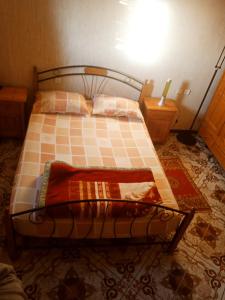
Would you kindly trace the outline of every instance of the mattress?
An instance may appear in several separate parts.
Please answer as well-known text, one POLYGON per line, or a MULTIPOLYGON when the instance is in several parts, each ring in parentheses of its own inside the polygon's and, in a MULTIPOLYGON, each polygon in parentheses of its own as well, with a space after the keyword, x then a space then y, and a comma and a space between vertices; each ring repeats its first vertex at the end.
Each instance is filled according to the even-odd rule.
MULTIPOLYGON (((112 118, 100 116, 85 116, 54 114, 38 114, 32 113, 29 122, 27 133, 15 176, 10 204, 10 213, 13 214, 32 209, 39 192, 40 186, 40 177, 44 169, 45 162, 49 160, 57 160, 64 161, 75 166, 84 167, 91 167, 100 166, 116 168, 151 168, 159 192, 163 202, 162 205, 178 210, 178 206, 157 155, 145 125, 144 121, 125 118, 112 118)), ((54 225, 52 220, 47 219, 40 224, 35 224, 30 221, 30 216, 21 215, 14 218, 15 229, 22 234, 36 236, 65 236, 69 232, 71 233, 70 237, 76 238, 83 237, 88 230, 90 237, 98 237, 100 230, 103 237, 110 237, 115 234, 115 228, 117 226, 116 235, 119 237, 125 237, 126 226, 129 230, 131 220, 117 220, 116 224, 111 220, 106 220, 105 225, 104 232, 102 232, 102 223, 98 220, 81 220, 77 223, 72 225, 71 220, 65 219, 55 220, 54 225), (91 225, 92 229, 88 229, 91 225)), ((161 217, 155 219, 148 228, 150 234, 169 231, 175 227, 179 221, 178 215, 165 225, 161 224, 161 217)), ((146 233, 146 227, 147 219, 143 217, 137 219, 132 226, 133 236, 140 236, 146 233)))

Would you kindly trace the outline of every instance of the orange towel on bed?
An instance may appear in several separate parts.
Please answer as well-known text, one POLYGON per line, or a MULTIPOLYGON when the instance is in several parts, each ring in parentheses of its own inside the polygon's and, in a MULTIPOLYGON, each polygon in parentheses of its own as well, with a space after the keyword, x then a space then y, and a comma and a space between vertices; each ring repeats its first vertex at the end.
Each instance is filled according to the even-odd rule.
POLYGON ((65 217, 66 214, 73 212, 76 216, 83 217, 93 217, 112 216, 138 216, 143 214, 147 207, 138 205, 137 201, 154 204, 159 204, 161 199, 154 181, 152 172, 148 169, 139 169, 135 170, 127 169, 85 168, 78 168, 67 164, 63 162, 53 161, 55 162, 47 162, 45 167, 39 201, 39 207, 45 207, 64 203, 67 201, 76 201, 76 205, 70 204, 51 209, 56 217, 65 217), (118 202, 106 200, 119 200, 118 202), (93 200, 92 202, 82 200, 93 200), (107 201, 101 201, 102 198, 107 201), (120 200, 128 200, 130 202, 124 201, 120 200))

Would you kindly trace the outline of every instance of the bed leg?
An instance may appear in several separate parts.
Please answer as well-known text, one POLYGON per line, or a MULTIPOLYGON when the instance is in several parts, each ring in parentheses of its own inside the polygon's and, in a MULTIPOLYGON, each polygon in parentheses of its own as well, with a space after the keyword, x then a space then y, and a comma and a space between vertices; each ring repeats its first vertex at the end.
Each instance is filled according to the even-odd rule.
POLYGON ((169 245, 167 249, 167 251, 170 255, 175 250, 179 242, 182 238, 186 230, 194 216, 195 212, 195 211, 193 208, 183 219, 173 238, 169 245))
POLYGON ((12 219, 10 216, 9 209, 6 209, 4 218, 5 222, 6 240, 6 242, 8 253, 11 259, 15 259, 16 258, 18 253, 17 254, 16 240, 15 233, 13 225, 12 219))

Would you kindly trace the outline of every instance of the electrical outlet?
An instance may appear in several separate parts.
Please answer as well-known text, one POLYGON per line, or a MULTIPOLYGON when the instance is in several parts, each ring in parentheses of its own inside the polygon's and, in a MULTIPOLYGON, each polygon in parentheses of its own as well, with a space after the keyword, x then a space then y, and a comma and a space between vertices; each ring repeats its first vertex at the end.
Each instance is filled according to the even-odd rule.
POLYGON ((184 89, 186 90, 181 90, 177 91, 177 93, 175 94, 180 95, 190 95, 191 93, 191 89, 184 89))
POLYGON ((191 91, 191 89, 185 89, 184 91, 184 95, 190 95, 191 91))

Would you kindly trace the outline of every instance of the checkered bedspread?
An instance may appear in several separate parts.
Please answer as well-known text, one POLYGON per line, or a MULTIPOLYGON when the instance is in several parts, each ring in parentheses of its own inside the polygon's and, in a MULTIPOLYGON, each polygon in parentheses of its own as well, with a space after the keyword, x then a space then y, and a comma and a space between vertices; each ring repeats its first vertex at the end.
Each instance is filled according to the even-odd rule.
POLYGON ((52 114, 32 114, 30 120, 24 145, 16 173, 11 201, 11 212, 13 213, 32 208, 33 202, 37 195, 38 187, 38 178, 43 172, 45 162, 49 160, 57 160, 64 161, 75 166, 90 166, 88 167, 100 166, 124 168, 151 168, 158 189, 164 204, 174 208, 178 207, 151 140, 149 136, 144 122, 140 121, 134 121, 124 118, 113 118, 93 116, 83 116, 52 114))

